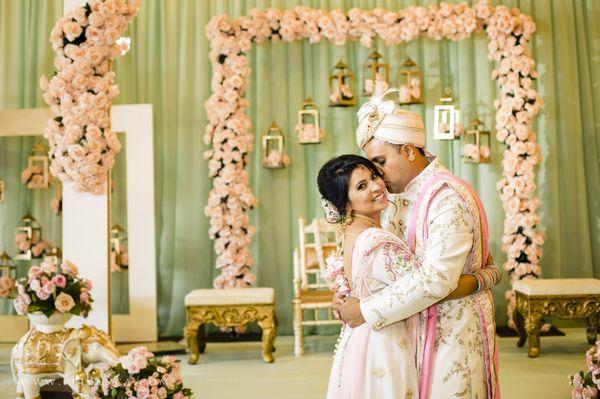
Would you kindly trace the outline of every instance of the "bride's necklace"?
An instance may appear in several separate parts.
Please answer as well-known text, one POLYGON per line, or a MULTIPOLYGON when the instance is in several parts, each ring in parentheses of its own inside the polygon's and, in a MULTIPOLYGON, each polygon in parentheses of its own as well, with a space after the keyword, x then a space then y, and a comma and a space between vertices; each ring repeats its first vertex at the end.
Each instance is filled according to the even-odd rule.
POLYGON ((351 215, 351 216, 353 220, 358 220, 373 228, 381 228, 380 224, 376 222, 373 218, 356 213, 352 210, 351 215))

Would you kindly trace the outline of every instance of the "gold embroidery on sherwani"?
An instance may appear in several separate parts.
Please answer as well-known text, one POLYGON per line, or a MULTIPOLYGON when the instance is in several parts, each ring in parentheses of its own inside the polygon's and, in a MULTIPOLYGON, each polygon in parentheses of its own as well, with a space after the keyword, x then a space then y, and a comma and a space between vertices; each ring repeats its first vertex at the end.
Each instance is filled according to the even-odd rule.
POLYGON ((385 370, 378 368, 372 372, 372 376, 377 379, 382 379, 386 374, 385 370))
POLYGON ((398 340, 398 347, 405 351, 408 349, 408 341, 406 337, 402 337, 402 338, 398 340))
POLYGON ((454 361, 453 366, 449 372, 445 375, 443 379, 443 383, 447 383, 453 376, 455 376, 461 379, 464 384, 460 384, 465 387, 464 390, 460 391, 454 393, 454 397, 463 397, 466 393, 471 393, 472 389, 471 382, 471 370, 469 366, 469 359, 466 355, 462 362, 454 361))

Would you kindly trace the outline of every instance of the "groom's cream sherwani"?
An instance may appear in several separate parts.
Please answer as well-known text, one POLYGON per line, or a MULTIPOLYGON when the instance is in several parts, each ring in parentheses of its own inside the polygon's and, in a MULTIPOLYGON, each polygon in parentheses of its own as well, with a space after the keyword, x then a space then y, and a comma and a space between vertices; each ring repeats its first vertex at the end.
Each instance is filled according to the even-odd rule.
MULTIPOLYGON (((439 173, 448 174, 447 169, 435 158, 406 188, 389 207, 383 218, 385 228, 407 241, 409 218, 424 189, 426 193, 416 214, 415 232, 416 242, 415 252, 422 264, 420 273, 399 273, 399 278, 384 290, 361 301, 361 310, 367 323, 376 330, 420 312, 417 357, 416 361, 419 372, 423 373, 424 349, 426 340, 427 308, 442 299, 456 288, 460 275, 480 268, 484 257, 482 224, 477 206, 472 194, 459 182, 432 184, 439 173)), ((435 324, 433 352, 429 390, 429 398, 435 399, 458 398, 500 398, 497 386, 497 348, 496 344, 493 302, 489 290, 460 299, 437 304, 437 320, 435 324)))

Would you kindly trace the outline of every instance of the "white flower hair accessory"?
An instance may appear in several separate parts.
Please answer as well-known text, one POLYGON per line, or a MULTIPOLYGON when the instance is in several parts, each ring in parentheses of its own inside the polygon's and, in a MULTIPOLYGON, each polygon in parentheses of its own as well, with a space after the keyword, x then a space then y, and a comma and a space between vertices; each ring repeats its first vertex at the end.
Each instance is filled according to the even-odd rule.
POLYGON ((322 198, 321 204, 324 212, 326 221, 332 224, 338 224, 342 222, 343 218, 338 209, 333 203, 324 198, 322 198))

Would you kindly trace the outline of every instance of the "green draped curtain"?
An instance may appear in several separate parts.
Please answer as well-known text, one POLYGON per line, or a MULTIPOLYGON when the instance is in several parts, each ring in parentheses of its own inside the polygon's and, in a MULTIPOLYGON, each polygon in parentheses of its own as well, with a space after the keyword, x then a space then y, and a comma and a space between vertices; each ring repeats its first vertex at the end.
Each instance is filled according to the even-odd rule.
MULTIPOLYGON (((49 32, 62 13, 62 1, 0 1, 0 109, 32 108, 45 106, 38 88, 38 80, 41 75, 50 73, 53 65, 53 52, 49 44, 49 32)), ((13 258, 17 252, 14 242, 15 230, 22 216, 30 212, 38 221, 42 227, 42 237, 53 245, 61 246, 61 217, 51 212, 50 202, 57 188, 57 179, 50 188, 42 190, 28 190, 20 179, 21 172, 26 168, 30 151, 37 141, 42 141, 47 148, 47 141, 41 137, 41 130, 38 137, 0 137, 0 177, 5 183, 5 202, 0 205, 0 252, 5 251, 13 258)), ((0 314, 14 314, 11 301, 0 298, 0 314)), ((31 261, 16 261, 18 276, 26 274, 31 261)))
MULTIPOLYGON (((181 335, 184 319, 183 297, 190 289, 209 287, 218 272, 214 267, 214 251, 207 235, 208 220, 202 213, 211 184, 202 154, 208 147, 201 141, 207 121, 203 103, 209 97, 211 69, 208 59, 209 44, 203 29, 212 16, 224 14, 239 18, 253 8, 308 6, 319 8, 385 8, 394 10, 413 5, 428 5, 433 1, 356 0, 338 1, 222 1, 170 1, 146 0, 129 31, 133 41, 131 51, 114 64, 121 93, 118 103, 152 103, 154 108, 154 141, 159 330, 162 336, 181 335)), ((321 216, 315 180, 319 167, 333 155, 358 151, 354 141, 355 108, 328 108, 328 72, 341 57, 348 62, 359 79, 363 77, 362 65, 372 50, 353 42, 340 47, 325 42, 315 45, 299 42, 255 45, 249 54, 253 72, 247 93, 256 141, 249 168, 253 190, 260 202, 250 216, 257 229, 252 248, 258 285, 275 287, 280 333, 291 333, 292 252, 298 240, 297 221, 299 214, 309 219, 321 216), (266 170, 261 167, 260 137, 274 119, 284 129, 291 165, 285 170, 266 170), (310 95, 319 106, 326 137, 323 144, 300 146, 293 131, 301 101, 310 95)), ((502 1, 506 6, 517 7, 533 17, 539 28, 530 46, 540 73, 537 88, 546 104, 535 125, 544 158, 538 170, 538 186, 543 224, 548 236, 542 261, 543 277, 592 277, 600 274, 600 224, 598 144, 600 122, 600 28, 594 22, 600 20, 600 7, 596 1, 527 1, 502 1)), ((451 86, 466 123, 478 115, 490 129, 494 126, 493 100, 497 90, 489 75, 494 66, 487 61, 487 38, 481 34, 457 43, 419 39, 408 44, 388 47, 379 42, 376 47, 391 64, 393 77, 407 56, 416 61, 425 73, 425 104, 409 107, 422 115, 430 132, 434 109, 445 86, 451 86)), ((481 165, 464 164, 460 158, 460 144, 434 141, 428 132, 428 145, 454 172, 470 181, 481 194, 490 220, 492 250, 498 265, 506 259, 500 248, 504 213, 494 187, 501 174, 502 148, 494 139, 492 149, 493 164, 481 165)), ((13 65, 14 59, 23 57, 23 46, 3 48, 0 71, 14 67, 14 75, 1 74, 3 88, 8 84, 32 88, 31 96, 39 102, 40 95, 35 90, 36 77, 13 65)), ((507 279, 494 289, 498 322, 505 323, 504 291, 508 286, 507 279)), ((49 73, 52 55, 47 48, 36 47, 36 62, 47 67, 36 74, 49 73)), ((21 6, 18 0, 2 1, 9 10, 23 7, 36 16, 42 1, 21 6)), ((32 106, 36 103, 2 101, 3 108, 32 106)), ((24 12, 11 20, 26 26, 29 20, 24 12)), ((8 40, 8 26, 0 25, 3 46, 8 40)), ((0 98, 12 98, 3 89, 0 98)))

